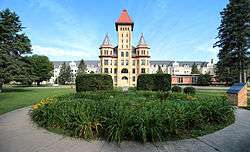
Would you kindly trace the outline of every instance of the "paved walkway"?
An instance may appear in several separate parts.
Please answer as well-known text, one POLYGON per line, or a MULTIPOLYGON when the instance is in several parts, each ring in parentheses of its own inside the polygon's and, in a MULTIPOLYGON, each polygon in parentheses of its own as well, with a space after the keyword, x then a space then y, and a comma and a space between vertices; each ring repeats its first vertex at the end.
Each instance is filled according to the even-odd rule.
POLYGON ((143 145, 135 142, 123 142, 119 147, 115 144, 102 141, 96 141, 88 142, 84 140, 69 138, 71 137, 65 137, 49 132, 42 128, 38 128, 32 123, 28 114, 29 108, 22 108, 5 114, 0 116, 0 152, 117 152, 166 152, 219 152, 250 152, 250 111, 244 110, 238 110, 236 114, 236 123, 226 128, 215 133, 194 139, 191 139, 175 141, 162 142, 155 144, 148 143, 143 145))

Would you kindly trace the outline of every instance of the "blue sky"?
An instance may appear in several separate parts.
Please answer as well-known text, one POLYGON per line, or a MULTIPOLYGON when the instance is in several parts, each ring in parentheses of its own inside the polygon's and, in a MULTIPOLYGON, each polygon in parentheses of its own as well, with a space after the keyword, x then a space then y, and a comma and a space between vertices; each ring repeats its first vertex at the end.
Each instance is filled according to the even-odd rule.
POLYGON ((20 17, 25 27, 24 32, 28 35, 32 42, 33 53, 45 55, 49 56, 50 60, 78 60, 82 58, 86 60, 97 60, 99 53, 98 49, 106 33, 108 32, 114 46, 116 45, 117 35, 115 28, 114 23, 119 16, 123 8, 127 9, 134 22, 135 26, 133 34, 133 45, 137 45, 141 33, 143 32, 147 42, 151 47, 151 60, 191 60, 208 61, 212 58, 217 59, 218 49, 212 47, 217 35, 217 29, 220 24, 220 12, 227 4, 229 0, 135 0, 1 0, 0 9, 9 8, 17 13, 20 17))

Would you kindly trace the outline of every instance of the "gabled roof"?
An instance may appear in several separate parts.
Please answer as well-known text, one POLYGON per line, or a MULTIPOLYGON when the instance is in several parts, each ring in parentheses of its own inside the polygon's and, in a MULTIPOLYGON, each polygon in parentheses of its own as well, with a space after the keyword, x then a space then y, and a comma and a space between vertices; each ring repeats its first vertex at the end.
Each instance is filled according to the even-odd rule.
POLYGON ((123 10, 122 11, 122 12, 120 16, 116 22, 117 23, 131 23, 129 24, 133 23, 133 22, 129 15, 128 14, 127 10, 125 9, 123 10))
POLYGON ((227 93, 232 94, 238 94, 241 90, 246 84, 247 83, 237 83, 233 85, 227 90, 227 93))
POLYGON ((134 24, 131 18, 128 14, 127 10, 126 9, 122 10, 122 11, 120 16, 115 23, 116 29, 118 32, 118 25, 131 25, 132 26, 132 30, 133 32, 133 28, 134 24))

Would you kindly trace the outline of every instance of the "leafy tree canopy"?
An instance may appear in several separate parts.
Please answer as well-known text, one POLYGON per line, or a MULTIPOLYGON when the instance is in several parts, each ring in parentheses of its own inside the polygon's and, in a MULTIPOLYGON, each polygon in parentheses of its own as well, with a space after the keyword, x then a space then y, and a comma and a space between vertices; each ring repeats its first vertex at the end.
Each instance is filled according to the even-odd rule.
POLYGON ((52 75, 53 65, 53 63, 49 61, 48 57, 47 56, 35 55, 30 56, 32 57, 28 57, 29 60, 32 66, 32 71, 31 75, 33 76, 35 83, 36 81, 39 86, 42 81, 44 81, 49 80, 52 75))

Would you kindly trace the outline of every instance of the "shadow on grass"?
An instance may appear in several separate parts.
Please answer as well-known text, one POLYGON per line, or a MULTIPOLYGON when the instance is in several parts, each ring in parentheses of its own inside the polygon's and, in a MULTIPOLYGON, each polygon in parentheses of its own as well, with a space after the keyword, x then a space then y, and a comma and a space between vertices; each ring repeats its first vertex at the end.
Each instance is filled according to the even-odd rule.
POLYGON ((31 89, 19 88, 3 88, 3 92, 5 93, 10 92, 26 92, 33 91, 31 89))

